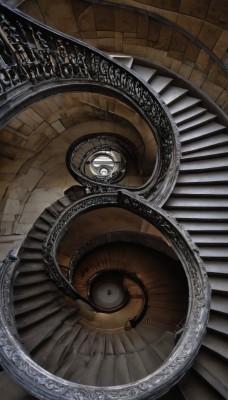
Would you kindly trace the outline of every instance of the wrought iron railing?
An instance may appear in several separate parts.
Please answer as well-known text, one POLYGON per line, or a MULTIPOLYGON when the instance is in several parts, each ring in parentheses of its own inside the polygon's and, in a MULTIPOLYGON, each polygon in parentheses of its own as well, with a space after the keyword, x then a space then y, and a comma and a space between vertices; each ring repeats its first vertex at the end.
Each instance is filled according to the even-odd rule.
POLYGON ((13 11, 0 4, 0 47, 1 51, 0 68, 0 114, 2 127, 14 115, 31 104, 37 99, 59 92, 77 90, 87 90, 104 93, 117 97, 127 103, 140 114, 151 128, 151 134, 156 137, 158 152, 158 160, 155 172, 143 186, 134 190, 135 193, 151 198, 158 204, 162 204, 167 198, 175 183, 179 168, 180 149, 177 129, 166 106, 159 96, 149 85, 141 80, 137 74, 115 61, 98 50, 78 40, 51 29, 40 23, 36 22, 19 11, 13 11))

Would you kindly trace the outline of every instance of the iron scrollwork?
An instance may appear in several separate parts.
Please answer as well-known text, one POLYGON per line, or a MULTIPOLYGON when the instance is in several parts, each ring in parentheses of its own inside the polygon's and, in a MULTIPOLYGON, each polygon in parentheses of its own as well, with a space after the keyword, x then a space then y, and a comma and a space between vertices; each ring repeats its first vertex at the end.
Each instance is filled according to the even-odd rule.
MULTIPOLYGON (((111 184, 110 189, 112 191, 122 186, 117 184, 124 176, 130 164, 133 162, 139 171, 140 162, 134 145, 128 140, 117 135, 111 134, 98 134, 96 135, 89 135, 81 139, 74 141, 70 146, 66 154, 66 164, 69 172, 79 183, 97 192, 101 192, 105 184, 111 184), (105 176, 92 174, 87 174, 84 172, 82 167, 97 154, 100 153, 106 155, 112 152, 116 152, 120 157, 119 167, 114 172, 105 176)), ((113 161, 115 163, 114 158, 113 161)))
MULTIPOLYGON (((189 283, 189 308, 185 326, 181 337, 173 351, 158 370, 137 382, 127 385, 115 387, 96 388, 69 382, 51 374, 44 370, 32 361, 16 338, 12 329, 13 324, 10 305, 8 300, 0 310, 0 352, 2 365, 10 372, 12 377, 21 385, 26 385, 26 390, 42 399, 53 400, 63 397, 67 399, 88 400, 115 400, 120 398, 125 400, 156 399, 169 390, 171 386, 177 383, 190 367, 198 351, 204 336, 209 313, 210 291, 208 284, 206 270, 198 254, 198 250, 192 242, 188 234, 167 213, 125 190, 119 191, 118 198, 115 194, 93 195, 74 203, 63 211, 52 226, 44 244, 55 264, 55 250, 63 230, 78 216, 87 211, 93 210, 94 208, 113 207, 123 208, 142 217, 155 226, 166 236, 182 263, 189 283)), ((0 299, 10 299, 12 290, 12 282, 15 266, 15 261, 10 268, 7 260, 0 271, 0 299)))
POLYGON ((102 86, 104 90, 123 96, 123 100, 127 101, 141 114, 155 134, 159 150, 159 166, 147 183, 135 192, 146 197, 151 196, 156 199, 156 203, 164 203, 173 187, 177 177, 180 154, 180 146, 176 127, 165 105, 151 87, 140 79, 137 74, 129 70, 94 48, 75 39, 71 38, 32 20, 25 17, 20 11, 13 11, 0 4, 0 46, 2 53, 0 60, 0 96, 20 87, 22 96, 23 90, 22 86, 25 82, 37 91, 44 90, 45 83, 63 81, 75 86, 81 82, 85 82, 98 92, 102 86))

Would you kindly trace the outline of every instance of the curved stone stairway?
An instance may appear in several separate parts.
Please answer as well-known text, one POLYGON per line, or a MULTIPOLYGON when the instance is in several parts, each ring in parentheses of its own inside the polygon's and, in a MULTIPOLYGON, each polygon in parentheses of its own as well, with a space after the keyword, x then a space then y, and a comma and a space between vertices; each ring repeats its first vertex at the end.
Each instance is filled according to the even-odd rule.
MULTIPOLYGON (((15 321, 20 338, 25 348, 39 365, 58 376, 77 383, 99 386, 112 386, 130 383, 142 378, 155 370, 169 354, 175 345, 175 338, 174 331, 181 319, 185 318, 187 307, 187 284, 179 263, 165 255, 155 255, 153 260, 147 260, 147 267, 143 269, 142 250, 134 245, 118 243, 108 248, 105 245, 89 254, 84 266, 82 261, 76 273, 84 278, 74 277, 83 292, 91 273, 96 274, 101 270, 120 266, 115 263, 130 265, 132 273, 136 273, 139 263, 141 264, 140 274, 148 290, 149 303, 148 309, 142 321, 133 329, 124 329, 115 327, 107 332, 106 326, 100 329, 99 316, 97 320, 93 318, 93 311, 83 309, 78 302, 67 300, 66 296, 60 293, 53 282, 49 280, 44 267, 42 253, 42 246, 48 231, 55 220, 76 199, 69 196, 65 196, 54 203, 42 213, 34 225, 20 249, 18 255, 20 259, 13 288, 15 321), (162 265, 156 264, 158 257, 162 257, 162 265), (151 279, 151 265, 154 265, 151 279), (87 268, 91 263, 94 268, 87 268), (167 276, 163 273, 167 268, 167 276), (95 267, 93 261, 97 259, 95 267), (88 271, 84 271, 85 265, 88 271)), ((25 400, 34 398, 17 388, 6 376, 4 371, 0 375, 2 388, 6 399, 25 400)), ((162 399, 182 399, 178 388, 174 388, 162 399)), ((130 284, 136 292, 132 294, 133 309, 137 308, 137 302, 142 300, 135 285, 130 284)), ((144 252, 150 254, 152 250, 144 248, 144 252)))
MULTIPOLYGON (((208 112, 202 101, 193 92, 180 87, 180 82, 147 66, 141 65, 130 57, 116 57, 146 80, 161 96, 167 105, 177 124, 180 132, 182 155, 180 173, 174 190, 164 207, 172 215, 188 230, 200 250, 200 254, 205 263, 212 288, 211 312, 206 336, 193 366, 187 375, 178 385, 180 389, 174 389, 163 399, 214 400, 228 397, 227 374, 228 369, 227 320, 228 300, 227 302, 228 280, 227 275, 228 243, 227 226, 228 213, 227 206, 228 182, 227 166, 228 138, 224 124, 212 112, 208 112)), ((68 196, 54 204, 52 209, 43 213, 30 233, 21 251, 20 273, 15 283, 15 305, 17 326, 28 349, 41 364, 45 363, 51 369, 55 365, 55 373, 72 378, 74 372, 68 362, 66 371, 60 368, 63 359, 67 360, 72 349, 72 344, 77 334, 80 339, 73 354, 78 354, 78 344, 88 338, 90 344, 85 350, 85 356, 91 353, 94 340, 104 354, 104 341, 101 334, 88 333, 85 328, 76 329, 80 316, 80 311, 69 303, 66 307, 65 297, 60 297, 56 288, 48 279, 43 269, 40 253, 43 235, 48 229, 54 217, 71 202, 68 196), (56 343, 58 349, 55 353, 57 358, 54 363, 51 355, 56 343), (61 344, 63 340, 69 343, 65 353, 61 344), (42 346, 47 346, 44 353, 42 346), (31 271, 30 262, 34 265, 31 271)), ((7 400, 25 400, 33 398, 19 388, 15 390, 3 370, 1 376, 2 393, 7 400)), ((137 379, 144 368, 141 357, 139 362, 133 362, 142 371, 137 373, 137 379)), ((107 343, 108 352, 113 352, 114 343, 107 343)), ((100 383, 98 376, 94 376, 94 380, 100 383)), ((125 335, 130 340, 131 331, 125 335)), ((140 351, 141 347, 142 336, 140 332, 140 351)), ((118 341, 116 349, 121 345, 118 341)), ((103 384, 109 385, 110 381, 103 384)))
POLYGON ((180 385, 184 397, 189 400, 202 399, 217 399, 221 397, 228 398, 227 376, 228 372, 228 343, 227 339, 228 329, 228 225, 228 139, 227 130, 222 117, 222 124, 216 114, 216 108, 214 113, 207 111, 207 107, 194 92, 180 86, 180 81, 172 77, 166 76, 153 68, 146 67, 129 57, 118 59, 123 61, 150 84, 149 85, 159 94, 169 109, 176 123, 180 133, 181 149, 182 155, 179 175, 173 192, 164 207, 172 215, 188 230, 193 240, 199 247, 200 255, 206 266, 212 290, 212 298, 210 316, 206 335, 200 351, 191 371, 180 385))

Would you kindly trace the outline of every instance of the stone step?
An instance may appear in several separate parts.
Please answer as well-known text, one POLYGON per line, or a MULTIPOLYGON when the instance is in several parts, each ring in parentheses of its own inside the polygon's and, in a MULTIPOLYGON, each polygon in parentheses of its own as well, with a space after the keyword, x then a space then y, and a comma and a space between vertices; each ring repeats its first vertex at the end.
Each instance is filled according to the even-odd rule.
POLYGON ((182 155, 182 160, 195 160, 210 159, 219 156, 217 157, 225 155, 227 156, 228 152, 228 145, 226 144, 225 144, 221 146, 218 146, 206 149, 207 150, 202 150, 196 151, 193 153, 182 155))
POLYGON ((36 240, 42 242, 46 236, 44 232, 41 232, 41 231, 34 228, 32 228, 29 232, 27 237, 33 239, 31 240, 36 240))
POLYGON ((210 314, 209 320, 207 328, 218 333, 219 334, 221 333, 225 335, 228 335, 228 315, 220 314, 213 311, 210 314))
POLYGON ((228 298, 226 295, 218 293, 213 293, 213 295, 211 301, 211 310, 214 311, 218 312, 222 314, 228 314, 228 298))
POLYGON ((29 273, 34 273, 40 271, 44 271, 44 267, 43 263, 39 261, 35 262, 33 260, 33 262, 30 266, 30 263, 26 262, 20 261, 20 265, 19 265, 18 269, 20 272, 29 273))
POLYGON ((47 294, 45 293, 54 292, 54 294, 57 290, 50 281, 48 282, 42 282, 39 284, 37 283, 33 286, 30 285, 30 286, 26 291, 21 288, 15 288, 14 293, 14 301, 28 299, 33 298, 33 297, 38 295, 43 296, 47 294))
POLYGON ((162 92, 161 96, 164 102, 169 106, 173 104, 175 102, 183 97, 188 91, 189 90, 182 88, 178 87, 171 85, 173 86, 168 87, 165 91, 162 92))
POLYGON ((188 131, 193 129, 194 128, 199 127, 204 125, 205 127, 207 123, 208 123, 216 118, 216 115, 206 112, 204 115, 196 117, 197 118, 190 120, 192 121, 185 122, 179 125, 178 124, 178 129, 181 134, 188 131))
POLYGON ((46 210, 40 215, 39 220, 40 218, 42 222, 43 221, 47 223, 49 225, 50 225, 55 221, 56 217, 55 217, 51 214, 46 211, 46 210))
POLYGON ((223 232, 228 232, 228 226, 227 222, 215 222, 209 221, 211 222, 193 221, 187 221, 181 224, 185 227, 185 229, 192 233, 197 232, 205 233, 216 232, 216 233, 223 232))
POLYGON ((71 331, 75 328, 78 323, 79 318, 77 314, 73 308, 68 310, 64 310, 64 315, 58 315, 58 319, 54 320, 52 326, 49 326, 49 329, 44 329, 46 331, 39 333, 38 341, 36 337, 36 342, 30 350, 32 356, 36 362, 43 366, 51 353, 54 353, 56 345, 60 342, 63 342, 64 337, 68 336, 71 331))
POLYGON ((175 122, 178 126, 181 124, 186 123, 196 118, 205 114, 207 110, 205 108, 199 107, 193 107, 193 108, 187 111, 183 111, 183 112, 173 117, 175 122))
POLYGON ((228 141, 228 135, 225 133, 219 133, 217 134, 212 136, 204 137, 203 139, 199 139, 192 142, 182 142, 182 155, 185 155, 191 153, 197 153, 198 151, 203 149, 203 150, 211 148, 218 147, 218 145, 227 145, 228 141))
POLYGON ((110 58, 111 57, 116 61, 117 61, 122 64, 126 67, 130 69, 132 66, 134 60, 133 57, 127 55, 117 54, 114 55, 110 54, 110 58))
POLYGON ((134 64, 132 68, 133 71, 135 72, 143 79, 147 82, 149 82, 154 75, 155 77, 155 75, 157 71, 154 69, 134 64))
POLYGON ((19 272, 14 283, 14 287, 16 287, 21 286, 19 287, 27 286, 33 284, 40 283, 44 282, 49 281, 49 278, 45 271, 37 271, 39 272, 33 271, 35 272, 29 273, 19 272))
MULTIPOLYGON (((76 313, 75 315, 76 310, 71 307, 68 310, 62 306, 62 310, 60 307, 58 312, 49 316, 50 317, 39 321, 38 325, 34 324, 20 331, 21 337, 26 347, 29 351, 32 354, 37 351, 39 347, 43 345, 46 346, 48 342, 52 341, 56 345, 55 339, 58 338, 59 328, 61 331, 61 335, 59 339, 64 341, 67 332, 71 332, 74 327, 78 322, 78 317, 76 313), (64 329, 65 327, 66 324, 69 329, 64 329), (62 325, 63 329, 61 329, 62 325)), ((52 367, 55 368, 54 359, 54 351, 53 353, 53 363, 52 367)), ((45 364, 42 366, 45 368, 45 364)), ((48 354, 45 355, 48 356, 48 354)))
POLYGON ((36 263, 37 263, 37 261, 43 262, 43 257, 42 252, 38 249, 33 249, 27 248, 29 249, 23 248, 22 248, 19 255, 21 260, 25 262, 25 261, 31 263, 32 266, 33 262, 36 263))
POLYGON ((39 329, 39 325, 42 320, 49 319, 60 311, 60 306, 57 306, 57 307, 53 304, 46 306, 48 305, 46 305, 39 309, 33 310, 33 313, 29 312, 25 314, 21 315, 16 318, 16 325, 18 330, 20 330, 28 327, 35 324, 37 325, 37 329, 39 329))
POLYGON ((218 183, 216 184, 223 183, 227 183, 228 181, 228 170, 219 170, 215 172, 211 171, 206 172, 196 171, 186 173, 181 171, 178 177, 177 184, 187 184, 191 185, 194 184, 198 184, 200 185, 208 183, 209 184, 218 183))
POLYGON ((2 399, 7 400, 36 400, 36 398, 30 395, 12 380, 10 378, 5 371, 1 371, 0 374, 0 392, 3 396, 2 399))
POLYGON ((228 358, 228 344, 227 337, 225 337, 221 335, 216 332, 208 332, 207 335, 206 335, 202 345, 206 348, 210 350, 214 353, 220 357, 224 358, 226 361, 228 358))
POLYGON ((227 259, 228 257, 228 249, 226 245, 224 243, 223 247, 222 245, 217 243, 217 246, 212 244, 209 246, 207 246, 199 244, 198 245, 200 248, 200 256, 204 258, 217 259, 227 259))
MULTIPOLYGON (((68 380, 69 375, 73 369, 73 372, 78 375, 74 379, 75 383, 76 382, 81 373, 80 368, 80 358, 77 357, 80 348, 85 345, 88 337, 89 333, 87 329, 82 328, 82 326, 77 323, 75 323, 70 331, 60 339, 56 345, 53 353, 50 353, 44 365, 45 369, 46 369, 55 374, 68 380), (70 369, 72 366, 72 370, 70 369)), ((90 360, 90 356, 87 356, 86 358, 87 364, 90 360)), ((96 332, 92 332, 93 335, 96 335, 96 332)), ((95 347, 94 350, 95 353, 95 347)))
POLYGON ((59 204, 64 208, 65 208, 72 204, 72 201, 67 197, 63 197, 57 200, 58 205, 59 204))
POLYGON ((182 396, 179 400, 222 400, 221 396, 212 385, 216 382, 210 383, 212 382, 206 374, 208 381, 203 377, 205 376, 202 371, 202 369, 199 369, 195 361, 194 366, 194 370, 193 368, 187 373, 185 378, 181 380, 178 384, 178 386, 181 390, 182 396))
POLYGON ((151 81, 149 83, 150 85, 156 92, 160 94, 171 84, 172 80, 171 78, 163 77, 165 76, 155 75, 151 81))
POLYGON ((211 288, 213 292, 220 292, 225 294, 226 292, 228 295, 228 277, 223 277, 225 276, 220 277, 216 276, 210 276, 209 280, 210 282, 211 288))
POLYGON ((39 294, 31 299, 29 302, 25 300, 14 302, 15 307, 14 308, 15 316, 17 316, 31 312, 32 313, 36 310, 42 307, 51 305, 52 304, 56 304, 54 305, 60 304, 61 296, 60 298, 59 293, 55 293, 51 292, 50 293, 45 295, 45 297, 40 297, 39 294))
POLYGON ((173 116, 179 115, 180 113, 185 112, 193 107, 197 105, 201 102, 201 100, 194 97, 186 96, 180 99, 180 100, 169 106, 169 110, 173 116))
POLYGON ((200 196, 196 197, 195 196, 190 198, 177 196, 177 197, 172 196, 167 202, 166 205, 166 209, 176 208, 185 209, 196 209, 204 208, 211 209, 227 209, 228 203, 226 198, 201 198, 200 196))
POLYGON ((228 156, 224 156, 226 157, 215 157, 208 160, 202 159, 204 160, 189 161, 185 161, 183 160, 180 166, 180 171, 188 172, 195 171, 201 171, 208 170, 206 171, 215 170, 228 170, 228 156))
POLYGON ((195 242, 196 243, 200 245, 203 244, 209 244, 207 245, 213 244, 218 246, 221 245, 228 243, 228 236, 225 232, 225 234, 221 234, 215 233, 217 234, 211 233, 192 233, 191 237, 192 237, 195 242))
POLYGON ((33 230, 34 229, 41 232, 45 234, 49 231, 50 227, 50 224, 39 218, 35 223, 33 226, 33 230))
POLYGON ((208 274, 219 275, 228 275, 228 265, 227 261, 219 260, 205 260, 205 264, 208 274))
POLYGON ((215 133, 225 131, 226 129, 224 126, 216 122, 210 122, 203 126, 190 130, 186 132, 181 133, 180 138, 181 143, 184 144, 195 141, 200 140, 209 136, 215 135, 215 133))
POLYGON ((182 223, 186 221, 217 221, 219 222, 224 221, 228 221, 228 211, 224 211, 212 209, 213 210, 202 209, 198 211, 197 210, 181 209, 174 209, 170 210, 170 212, 174 217, 182 223))
POLYGON ((202 184, 202 186, 191 184, 193 185, 177 185, 174 189, 172 193, 175 197, 179 196, 184 197, 182 196, 191 197, 200 196, 201 198, 210 197, 215 198, 213 197, 220 198, 226 198, 228 195, 228 189, 226 184, 216 184, 212 185, 212 184, 208 185, 206 182, 206 185, 202 184))
MULTIPOLYGON (((194 370, 198 372, 198 374, 222 396, 227 397, 228 388, 227 381, 227 365, 225 361, 219 358, 214 354, 206 349, 202 348, 199 353, 195 362, 193 366, 194 370)), ((199 397, 199 399, 203 399, 207 400, 211 398, 209 397, 199 397)), ((213 392, 211 396, 216 396, 213 392)), ((211 397, 213 399, 217 399, 217 397, 211 397)))
MULTIPOLYGON (((25 253, 27 250, 30 253, 34 251, 36 252, 37 251, 42 252, 43 246, 43 241, 38 240, 30 237, 27 237, 23 243, 22 248, 21 246, 20 254, 25 253)), ((44 241, 44 238, 43 239, 44 241)))
POLYGON ((51 217, 56 218, 58 217, 59 213, 59 212, 55 206, 54 204, 45 209, 45 212, 51 216, 51 217))

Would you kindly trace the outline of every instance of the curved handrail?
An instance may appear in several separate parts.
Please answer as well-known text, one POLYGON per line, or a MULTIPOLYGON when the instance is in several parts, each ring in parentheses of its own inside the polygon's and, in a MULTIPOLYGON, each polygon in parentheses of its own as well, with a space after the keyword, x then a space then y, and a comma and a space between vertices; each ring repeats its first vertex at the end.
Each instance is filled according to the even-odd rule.
MULTIPOLYGON (((45 26, 44 24, 36 22, 19 11, 13 11, 0 4, 0 47, 2 51, 2 59, 0 65, 0 100, 1 104, 0 113, 2 124, 6 123, 8 119, 38 99, 51 94, 71 90, 88 90, 110 94, 121 99, 132 107, 140 114, 150 127, 156 139, 158 146, 158 159, 156 171, 142 187, 132 190, 136 193, 147 197, 152 195, 157 204, 164 204, 176 181, 179 169, 180 147, 178 131, 166 105, 157 93, 135 73, 91 46, 45 26)), ((100 184, 101 188, 109 187, 107 184, 100 184)))
POLYGON ((208 319, 210 300, 210 291, 205 267, 199 257, 198 250, 192 242, 186 231, 180 226, 164 211, 133 195, 125 190, 119 192, 118 200, 115 196, 108 194, 91 196, 77 202, 65 209, 57 223, 51 227, 50 234, 47 241, 50 245, 49 251, 51 256, 55 260, 55 247, 66 227, 71 223, 73 219, 85 212, 97 208, 112 206, 123 208, 144 218, 158 229, 168 238, 184 267, 189 286, 189 308, 183 333, 172 353, 155 372, 140 380, 128 385, 100 388, 73 383, 62 379, 47 372, 30 359, 15 335, 13 329, 14 323, 11 311, 12 282, 15 271, 15 263, 5 263, 0 271, 0 299, 5 301, 0 310, 0 354, 1 362, 5 369, 9 371, 13 379, 31 393, 37 397, 48 400, 55 400, 61 398, 87 400, 97 399, 108 400, 119 398, 126 400, 156 399, 166 392, 182 378, 191 365, 198 352, 204 336, 208 319))

